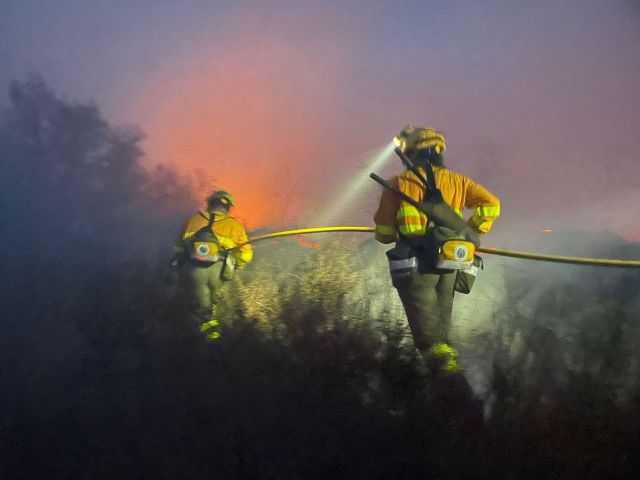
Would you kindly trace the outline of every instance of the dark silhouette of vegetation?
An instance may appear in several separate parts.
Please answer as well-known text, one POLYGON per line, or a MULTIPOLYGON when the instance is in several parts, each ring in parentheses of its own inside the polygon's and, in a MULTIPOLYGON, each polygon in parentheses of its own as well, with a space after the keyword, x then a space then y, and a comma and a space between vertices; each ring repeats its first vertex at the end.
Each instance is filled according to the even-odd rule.
POLYGON ((390 317, 372 318, 362 259, 350 245, 323 244, 315 250, 293 242, 258 246, 255 263, 227 287, 222 338, 211 344, 198 334, 181 291, 166 284, 161 249, 168 251, 182 213, 191 204, 185 189, 168 170, 150 172, 141 167, 140 132, 114 129, 100 115, 98 109, 60 101, 37 76, 11 86, 11 108, 3 114, 0 132, 2 307, 0 330, 0 478, 130 478, 183 479, 236 478, 266 479, 287 478, 633 478, 638 472, 640 398, 637 312, 640 284, 634 273, 609 274, 589 270, 594 281, 573 282, 563 276, 548 283, 528 311, 516 308, 534 280, 515 278, 508 282, 513 310, 501 313, 507 320, 486 341, 486 355, 496 362, 487 398, 474 398, 463 377, 436 378, 426 371, 407 338, 404 323, 390 317))

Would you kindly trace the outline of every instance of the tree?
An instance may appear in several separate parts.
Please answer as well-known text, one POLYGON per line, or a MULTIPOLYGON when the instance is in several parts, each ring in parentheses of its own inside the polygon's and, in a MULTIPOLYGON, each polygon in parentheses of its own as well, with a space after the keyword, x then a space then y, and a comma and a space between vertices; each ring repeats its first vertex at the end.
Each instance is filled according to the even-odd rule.
POLYGON ((23 82, 13 81, 9 89, 10 107, 0 116, 0 212, 5 223, 0 238, 0 246, 9 260, 48 262, 61 259, 100 264, 125 255, 133 241, 143 240, 141 228, 152 228, 160 216, 147 209, 160 198, 164 201, 162 223, 156 229, 166 228, 166 207, 174 197, 182 207, 188 197, 184 184, 175 179, 170 189, 172 171, 164 168, 150 174, 141 166, 142 152, 140 142, 144 136, 140 128, 114 128, 103 117, 97 107, 70 103, 57 97, 38 75, 31 75, 23 82))

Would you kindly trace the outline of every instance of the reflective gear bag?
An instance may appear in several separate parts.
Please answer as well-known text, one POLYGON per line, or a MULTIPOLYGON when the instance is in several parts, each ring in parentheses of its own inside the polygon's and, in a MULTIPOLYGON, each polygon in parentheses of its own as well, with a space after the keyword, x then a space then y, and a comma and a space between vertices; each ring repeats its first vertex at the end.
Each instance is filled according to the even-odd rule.
POLYGON ((457 292, 464 294, 469 294, 473 286, 475 280, 480 271, 483 270, 483 259, 478 255, 474 254, 472 265, 457 271, 454 289, 457 292))

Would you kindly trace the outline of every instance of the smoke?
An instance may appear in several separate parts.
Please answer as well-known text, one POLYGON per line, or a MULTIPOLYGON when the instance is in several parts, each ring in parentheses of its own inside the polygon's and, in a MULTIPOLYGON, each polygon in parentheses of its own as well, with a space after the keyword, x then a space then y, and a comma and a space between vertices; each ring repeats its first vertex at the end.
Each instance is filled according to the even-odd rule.
POLYGON ((504 199, 503 225, 522 226, 516 222, 525 218, 536 225, 531 232, 522 227, 524 239, 542 226, 604 227, 634 239, 637 197, 616 198, 615 190, 632 189, 639 183, 636 157, 640 147, 634 128, 640 121, 638 40, 638 10, 633 1, 617 1, 508 3, 501 0, 444 2, 335 2, 192 2, 187 6, 143 0, 126 5, 82 4, 72 0, 37 6, 14 1, 2 11, 2 45, 12 46, 0 50, 0 84, 30 69, 44 72, 58 89, 98 100, 111 119, 142 124, 149 136, 141 142, 154 162, 170 163, 184 174, 206 179, 196 193, 204 198, 213 182, 234 192, 240 201, 236 213, 251 228, 289 224, 324 200, 326 186, 337 184, 353 173, 353 159, 389 140, 406 123, 433 125, 447 134, 447 161, 451 168, 472 176, 504 199))
MULTIPOLYGON (((603 227, 624 234, 633 229, 632 212, 621 212, 615 190, 631 189, 639 182, 634 160, 638 145, 632 126, 638 123, 639 97, 634 86, 640 67, 632 51, 637 42, 637 29, 626 5, 607 6, 598 0, 591 0, 588 8, 570 2, 562 5, 548 1, 512 6, 498 0, 478 8, 472 1, 435 8, 415 5, 398 8, 387 2, 373 7, 354 4, 337 8, 334 4, 292 6, 277 14, 269 6, 241 5, 227 13, 225 26, 197 33, 198 45, 193 52, 174 56, 172 69, 146 77, 142 94, 133 97, 131 111, 149 129, 148 147, 187 173, 197 167, 241 194, 238 214, 253 227, 294 222, 326 198, 326 185, 338 184, 352 175, 354 159, 392 137, 407 122, 433 125, 446 133, 448 140, 447 161, 450 167, 475 178, 505 200, 503 223, 519 228, 521 218, 541 226, 603 227), (257 175, 246 178, 244 165, 257 175), (589 217, 595 208, 598 220, 589 217)), ((370 220, 353 208, 349 222, 370 220)))
MULTIPOLYGON (((551 396, 563 396, 572 388, 571 379, 584 374, 617 387, 610 397, 620 401, 628 398, 637 386, 637 363, 634 344, 638 341, 640 280, 634 269, 595 267, 549 263, 484 255, 485 265, 470 296, 456 296, 453 336, 466 351, 470 379, 479 393, 491 393, 496 371, 518 371, 530 382, 552 386, 556 389, 551 396), (549 373, 547 379, 531 372, 543 364, 549 373)), ((519 242, 525 250, 589 257, 633 259, 640 259, 640 246, 609 232, 591 233, 579 230, 566 230, 559 232, 539 233, 527 242, 519 242)), ((494 228, 501 228, 499 219, 494 228)))

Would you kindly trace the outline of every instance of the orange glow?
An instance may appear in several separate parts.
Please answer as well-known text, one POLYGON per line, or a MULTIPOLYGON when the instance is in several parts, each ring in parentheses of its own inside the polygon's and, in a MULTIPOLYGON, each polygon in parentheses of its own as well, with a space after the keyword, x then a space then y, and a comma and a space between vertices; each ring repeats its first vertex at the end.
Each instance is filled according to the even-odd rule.
MULTIPOLYGON (((222 84, 222 92, 240 90, 236 95, 217 95, 215 90, 208 91, 203 84, 199 90, 204 93, 205 98, 199 98, 200 93, 195 93, 190 97, 179 99, 179 105, 167 100, 162 107, 164 112, 153 119, 147 128, 154 135, 149 138, 147 149, 153 158, 166 159, 193 183, 195 196, 202 201, 216 188, 222 188, 231 192, 238 200, 232 214, 252 228, 257 228, 266 224, 277 226, 284 225, 288 219, 287 195, 293 186, 286 180, 296 175, 295 160, 306 154, 301 145, 296 145, 289 139, 285 141, 289 136, 299 142, 304 138, 299 125, 292 120, 287 123, 274 124, 268 118, 273 107, 267 104, 269 95, 257 92, 250 86, 222 84)), ((187 85, 188 77, 183 85, 175 85, 176 90, 193 91, 193 87, 187 85)), ((157 99, 167 95, 158 93, 157 99)))
POLYGON ((624 239, 630 242, 640 244, 640 228, 636 228, 634 229, 626 229, 628 230, 622 232, 622 235, 624 239))
POLYGON ((232 193, 238 201, 231 214, 251 229, 267 226, 274 228, 290 224, 314 203, 305 180, 321 179, 325 161, 331 151, 327 137, 327 125, 334 123, 335 113, 330 106, 340 104, 337 83, 341 77, 341 60, 339 54, 327 55, 332 42, 310 40, 310 45, 294 45, 280 32, 270 32, 268 37, 256 38, 248 25, 237 25, 225 40, 211 43, 205 50, 194 52, 191 58, 175 60, 179 65, 170 73, 152 79, 131 107, 148 133, 144 148, 153 161, 167 162, 178 169, 179 173, 192 180, 195 197, 202 202, 214 188, 222 188, 232 193))
POLYGON ((304 237, 306 236, 298 236, 297 239, 297 243, 301 246, 309 248, 317 248, 319 247, 319 243, 315 242, 310 242, 304 237))
POLYGON ((546 227, 541 229, 540 228, 540 232, 545 233, 551 233, 553 230, 550 228, 546 227))

